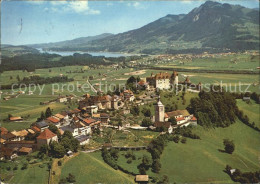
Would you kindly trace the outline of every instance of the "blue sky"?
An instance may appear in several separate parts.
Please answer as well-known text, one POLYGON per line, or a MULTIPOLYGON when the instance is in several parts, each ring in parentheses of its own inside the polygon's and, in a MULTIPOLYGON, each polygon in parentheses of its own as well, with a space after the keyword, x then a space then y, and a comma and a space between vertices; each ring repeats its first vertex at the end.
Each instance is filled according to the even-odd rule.
MULTIPOLYGON (((176 14, 187 13, 194 8, 199 6, 206 1, 183 1, 178 1, 94 1, 39 1, 35 2, 27 1, 3 1, 1 4, 1 44, 11 44, 16 45, 36 43, 44 43, 68 40, 80 37, 92 36, 104 33, 119 33, 138 28, 168 14, 176 14)), ((253 8, 259 8, 259 2, 256 0, 246 1, 220 1, 222 4, 228 2, 232 4, 239 4, 246 7, 253 8)))

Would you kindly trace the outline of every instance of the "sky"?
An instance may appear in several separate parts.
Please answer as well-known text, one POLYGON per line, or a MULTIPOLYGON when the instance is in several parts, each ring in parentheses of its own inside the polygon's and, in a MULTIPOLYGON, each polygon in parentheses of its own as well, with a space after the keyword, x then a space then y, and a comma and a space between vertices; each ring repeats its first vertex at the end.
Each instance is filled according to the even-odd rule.
MULTIPOLYGON (((80 37, 93 36, 104 33, 111 33, 115 34, 139 28, 168 14, 186 14, 196 7, 198 7, 206 1, 190 1, 186 0, 172 1, 92 1, 38 1, 34 2, 30 1, 9 1, 5 0, 1 2, 1 44, 8 44, 17 45, 54 42, 68 40, 80 37)), ((250 8, 259 8, 259 2, 256 0, 232 1, 222 1, 220 1, 222 3, 238 4, 250 8)))

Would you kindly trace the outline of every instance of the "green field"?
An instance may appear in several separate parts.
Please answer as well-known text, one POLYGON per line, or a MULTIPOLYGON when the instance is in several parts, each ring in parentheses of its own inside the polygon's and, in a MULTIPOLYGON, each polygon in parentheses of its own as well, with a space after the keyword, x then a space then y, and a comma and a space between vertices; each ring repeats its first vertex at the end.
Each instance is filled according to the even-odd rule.
MULTIPOLYGON (((207 57, 193 58, 192 60, 186 59, 178 59, 171 61, 167 63, 167 67, 170 68, 179 68, 190 69, 190 70, 194 69, 215 70, 228 70, 235 71, 239 70, 252 71, 257 71, 257 67, 259 66, 259 56, 252 56, 251 54, 247 54, 243 53, 244 54, 236 54, 224 56, 218 55, 216 53, 216 56, 211 58, 207 57)), ((159 67, 165 67, 166 65, 159 65, 159 67)))
POLYGON ((84 153, 80 153, 79 156, 73 158, 64 164, 63 168, 62 166, 61 178, 63 178, 67 177, 69 173, 72 173, 76 178, 76 183, 86 183, 90 184, 99 183, 112 183, 110 184, 119 183, 134 183, 134 177, 121 172, 122 171, 115 170, 105 163, 104 162, 100 152, 96 152, 94 153, 90 153, 86 154, 84 153))
POLYGON ((186 144, 170 142, 164 151, 161 158, 162 167, 161 171, 161 175, 165 174, 169 176, 171 182, 175 181, 179 183, 201 183, 205 182, 220 183, 230 183, 232 182, 229 176, 223 171, 227 164, 234 168, 239 168, 242 172, 249 171, 256 171, 260 169, 260 166, 258 161, 260 141, 260 136, 258 132, 238 121, 236 123, 227 128, 204 129, 200 126, 194 129, 194 132, 200 136, 202 140, 196 140, 188 139, 186 144), (223 149, 223 139, 228 138, 234 141, 236 148, 232 155, 218 151, 223 149))
POLYGON ((247 115, 249 117, 250 123, 254 122, 256 126, 258 126, 260 129, 260 118, 259 114, 260 110, 260 105, 255 102, 254 100, 250 100, 249 104, 242 100, 237 100, 237 104, 240 110, 242 110, 246 116, 247 115))
MULTIPOLYGON (((238 121, 236 123, 227 128, 205 129, 199 125, 193 129, 193 132, 200 136, 201 140, 188 139, 186 144, 170 142, 169 141, 160 159, 162 166, 160 173, 158 174, 153 173, 150 169, 147 172, 148 175, 161 178, 164 175, 168 175, 170 182, 185 183, 234 183, 224 171, 225 167, 227 164, 234 168, 238 168, 243 172, 252 171, 256 171, 260 169, 260 166, 258 160, 260 141, 260 136, 258 132, 238 121), (235 150, 232 155, 222 152, 224 148, 222 140, 226 138, 234 140, 235 146, 235 150)), ((119 158, 117 162, 120 166, 134 173, 138 173, 137 167, 141 162, 141 157, 145 154, 149 156, 150 154, 144 150, 139 151, 132 151, 136 157, 129 165, 125 157, 126 151, 120 151, 119 158)))
POLYGON ((0 174, 1 178, 5 179, 4 181, 9 183, 11 184, 18 183, 22 184, 29 183, 46 184, 48 183, 48 179, 49 173, 47 165, 50 161, 47 159, 42 160, 33 157, 37 156, 37 152, 34 153, 30 155, 34 158, 29 162, 28 168, 23 170, 21 168, 23 164, 28 162, 25 156, 21 156, 19 157, 14 161, 6 161, 8 162, 1 161, 0 174), (12 170, 17 163, 18 169, 16 170, 12 170), (10 166, 11 170, 8 171, 6 167, 10 166), (33 161, 34 159, 37 163, 32 163, 33 161))

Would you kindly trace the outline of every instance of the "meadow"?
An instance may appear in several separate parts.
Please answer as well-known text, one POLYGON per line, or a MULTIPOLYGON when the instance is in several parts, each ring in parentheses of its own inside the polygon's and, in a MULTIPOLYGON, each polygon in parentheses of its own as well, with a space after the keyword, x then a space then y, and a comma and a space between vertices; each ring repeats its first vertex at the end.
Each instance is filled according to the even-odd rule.
POLYGON ((240 110, 242 110, 244 113, 245 114, 249 117, 250 123, 254 122, 256 126, 258 126, 260 129, 260 119, 259 115, 260 109, 259 110, 260 106, 260 105, 255 102, 254 100, 250 100, 249 104, 244 101, 239 99, 238 101, 237 99, 237 104, 240 110))
POLYGON ((48 166, 47 164, 51 161, 47 158, 43 159, 43 160, 35 158, 38 152, 34 153, 30 155, 31 160, 29 161, 28 168, 26 169, 22 169, 23 163, 28 163, 27 157, 26 156, 22 156, 18 157, 15 161, 1 161, 0 172, 1 179, 5 179, 1 181, 12 183, 28 183, 47 184, 48 182, 48 177, 49 175, 48 166), (17 170, 14 170, 15 165, 17 165, 17 170), (10 166, 10 170, 6 169, 10 166))
MULTIPOLYGON (((259 66, 259 56, 252 56, 251 54, 243 53, 239 53, 237 54, 229 55, 225 56, 217 55, 214 57, 210 58, 206 57, 194 58, 192 60, 188 59, 179 59, 173 60, 168 63, 167 62, 167 67, 172 68, 176 68, 191 69, 189 70, 195 69, 216 70, 224 70, 237 71, 241 70, 248 71, 257 71, 257 67, 259 66)), ((158 65, 158 67, 165 67, 164 63, 163 65, 158 65)))
POLYGON ((81 153, 76 157, 73 158, 67 162, 62 166, 61 174, 61 178, 66 178, 70 172, 74 175, 75 175, 76 181, 76 183, 87 183, 91 184, 98 183, 112 183, 110 184, 117 183, 134 183, 134 177, 126 174, 118 170, 115 170, 108 165, 104 162, 100 152, 95 152, 93 153, 81 153))

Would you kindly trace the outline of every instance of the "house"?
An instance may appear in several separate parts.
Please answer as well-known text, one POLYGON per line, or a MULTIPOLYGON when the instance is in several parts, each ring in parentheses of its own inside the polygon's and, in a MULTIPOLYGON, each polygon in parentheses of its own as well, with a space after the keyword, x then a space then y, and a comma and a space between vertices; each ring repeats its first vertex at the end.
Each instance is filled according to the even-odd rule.
POLYGON ((13 149, 7 148, 3 146, 1 146, 0 151, 1 149, 0 154, 0 156, 1 160, 6 159, 11 159, 11 160, 17 157, 18 155, 17 156, 17 151, 13 149))
POLYGON ((100 117, 101 123, 106 124, 108 124, 110 120, 109 117, 110 116, 106 113, 100 113, 100 117))
POLYGON ((16 137, 16 141, 20 141, 25 139, 25 138, 28 134, 29 132, 26 130, 22 130, 18 131, 12 131, 11 133, 15 135, 16 137))
POLYGON ((41 146, 46 144, 49 145, 51 141, 55 141, 58 142, 58 138, 57 135, 52 132, 48 129, 45 129, 44 131, 40 133, 40 134, 37 138, 37 147, 40 148, 41 146))
POLYGON ((20 149, 18 153, 21 155, 27 155, 31 153, 32 153, 32 148, 24 147, 20 148, 20 149))
POLYGON ((115 110, 119 109, 119 103, 121 100, 119 96, 115 95, 113 95, 111 101, 111 108, 115 110))
POLYGON ((72 133, 73 137, 80 135, 79 134, 78 128, 76 126, 72 125, 67 125, 69 126, 64 126, 60 128, 61 130, 65 132, 66 131, 68 131, 72 133))
MULTIPOLYGON (((83 109, 84 107, 91 106, 97 106, 99 110, 100 109, 111 109, 111 101, 112 97, 110 95, 96 96, 91 96, 87 95, 85 99, 80 101, 79 104, 80 109, 83 109)), ((88 113, 90 113, 89 111, 88 113)))
POLYGON ((38 133, 36 132, 41 132, 41 129, 36 126, 34 126, 31 128, 33 132, 38 133))
POLYGON ((130 101, 130 102, 134 101, 135 97, 134 98, 134 93, 130 90, 124 90, 120 95, 124 100, 125 101, 130 101))
POLYGON ((194 115, 190 120, 190 125, 197 126, 197 119, 194 115))
POLYGON ((10 132, 7 133, 2 135, 1 134, 1 138, 5 140, 6 141, 15 141, 16 140, 16 136, 10 132))
POLYGON ((1 135, 2 138, 2 134, 3 135, 8 133, 8 130, 6 128, 2 127, 0 127, 1 135))
POLYGON ((91 128, 90 126, 86 126, 83 122, 79 121, 79 122, 74 123, 74 126, 78 128, 78 132, 80 132, 77 134, 82 135, 88 135, 92 133, 91 128))
POLYGON ((149 179, 149 176, 147 175, 136 175, 135 180, 136 183, 141 183, 139 184, 148 183, 149 179))
POLYGON ((46 120, 47 122, 52 124, 59 128, 61 124, 60 119, 54 116, 50 116, 52 117, 48 117, 46 120))
POLYGON ((57 102, 64 103, 62 102, 67 102, 67 98, 65 97, 59 97, 58 99, 57 97, 57 102))
POLYGON ((9 120, 15 122, 24 120, 20 117, 10 117, 9 120))
MULTIPOLYGON (((49 127, 48 123, 44 120, 43 120, 39 122, 38 123, 37 121, 35 126, 39 129, 40 129, 41 133, 42 132, 49 127)), ((37 131, 37 129, 35 128, 32 129, 37 131)))
POLYGON ((90 106, 85 107, 86 113, 88 113, 92 115, 93 114, 98 112, 98 107, 94 105, 90 106))
POLYGON ((90 137, 85 135, 81 135, 76 137, 75 138, 79 141, 80 145, 85 145, 89 143, 90 139, 90 137))
POLYGON ((140 80, 137 84, 137 88, 143 90, 149 90, 150 89, 149 85, 150 84, 144 81, 146 80, 140 80))

